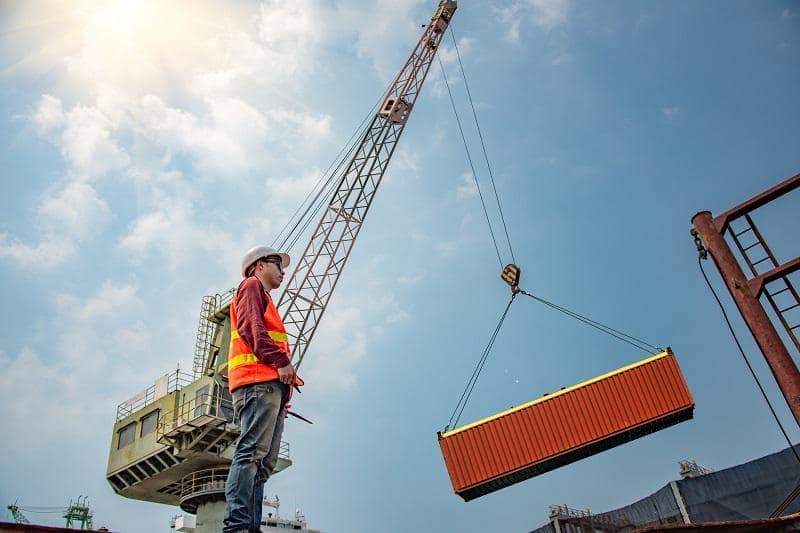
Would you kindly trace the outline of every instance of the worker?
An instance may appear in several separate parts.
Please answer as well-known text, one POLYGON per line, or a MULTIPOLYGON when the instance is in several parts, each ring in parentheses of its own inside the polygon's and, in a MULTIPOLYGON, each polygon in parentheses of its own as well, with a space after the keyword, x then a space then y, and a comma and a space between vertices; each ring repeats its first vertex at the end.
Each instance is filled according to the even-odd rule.
POLYGON ((237 289, 230 306, 231 338, 228 359, 228 375, 235 413, 239 420, 241 431, 225 486, 226 502, 223 533, 260 531, 264 485, 276 466, 288 403, 293 386, 302 384, 291 362, 285 328, 269 292, 279 287, 284 277, 284 271, 289 264, 291 257, 266 246, 255 246, 244 255, 241 265, 242 281, 237 289))

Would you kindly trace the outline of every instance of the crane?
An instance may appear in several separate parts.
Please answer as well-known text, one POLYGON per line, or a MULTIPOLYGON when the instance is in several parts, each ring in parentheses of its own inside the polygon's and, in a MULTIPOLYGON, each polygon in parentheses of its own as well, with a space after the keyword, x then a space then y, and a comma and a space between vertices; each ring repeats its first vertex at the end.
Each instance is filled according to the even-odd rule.
MULTIPOLYGON (((119 405, 113 431, 106 477, 113 489, 119 494, 131 498, 180 506, 183 511, 198 515, 196 533, 220 531, 224 508, 224 485, 238 432, 235 425, 227 383, 227 349, 230 338, 230 304, 232 289, 224 293, 203 297, 192 374, 179 370, 161 376, 153 385, 119 405)), ((455 0, 440 0, 434 13, 414 48, 390 86, 330 192, 330 199, 278 302, 292 350, 294 367, 300 366, 336 286, 402 133, 408 121, 445 32, 457 8, 455 0)), ((291 466, 287 443, 282 443, 276 472, 291 466)))
POLYGON ((11 514, 15 524, 28 524, 30 523, 26 516, 22 513, 19 507, 15 503, 7 506, 7 508, 11 514))
POLYGON ((421 89, 442 37, 456 9, 456 2, 442 0, 414 49, 391 85, 378 111, 363 136, 314 232, 303 253, 278 303, 292 348, 295 366, 299 367, 333 292, 402 133, 421 89))

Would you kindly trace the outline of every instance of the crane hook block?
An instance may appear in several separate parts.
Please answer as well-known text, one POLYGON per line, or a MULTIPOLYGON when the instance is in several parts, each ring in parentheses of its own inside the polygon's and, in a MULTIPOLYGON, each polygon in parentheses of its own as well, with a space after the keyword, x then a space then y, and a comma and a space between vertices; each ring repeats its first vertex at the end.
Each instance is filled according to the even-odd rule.
POLYGON ((520 281, 521 273, 521 268, 512 263, 507 265, 506 265, 501 273, 501 279, 511 286, 513 290, 513 288, 518 286, 520 281))

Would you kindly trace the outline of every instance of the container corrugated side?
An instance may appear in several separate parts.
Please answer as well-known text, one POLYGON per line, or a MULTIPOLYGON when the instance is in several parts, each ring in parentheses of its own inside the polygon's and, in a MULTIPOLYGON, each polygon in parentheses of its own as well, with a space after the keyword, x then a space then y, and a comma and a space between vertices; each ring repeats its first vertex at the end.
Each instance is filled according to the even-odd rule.
POLYGON ((693 399, 673 353, 669 350, 620 369, 439 435, 439 443, 454 490, 467 501, 570 463, 691 418, 694 406, 693 399))

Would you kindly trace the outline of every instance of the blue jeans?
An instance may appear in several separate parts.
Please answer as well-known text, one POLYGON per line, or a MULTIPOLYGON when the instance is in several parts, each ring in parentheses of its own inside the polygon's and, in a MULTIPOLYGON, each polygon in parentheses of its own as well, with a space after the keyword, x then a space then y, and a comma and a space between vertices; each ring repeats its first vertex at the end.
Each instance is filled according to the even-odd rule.
POLYGON ((277 381, 243 386, 233 391, 232 395, 235 412, 240 421, 241 432, 230 468, 225 488, 226 500, 223 533, 244 532, 260 532, 264 485, 276 466, 284 424, 283 401, 285 386, 277 381))

